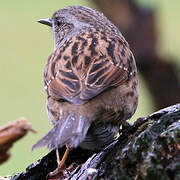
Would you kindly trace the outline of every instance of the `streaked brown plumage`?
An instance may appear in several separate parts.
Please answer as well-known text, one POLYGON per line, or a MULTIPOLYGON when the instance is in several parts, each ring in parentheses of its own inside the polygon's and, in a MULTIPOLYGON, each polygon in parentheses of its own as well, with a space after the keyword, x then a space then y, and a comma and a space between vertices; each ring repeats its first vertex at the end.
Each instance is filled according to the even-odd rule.
POLYGON ((76 6, 72 6, 60 10, 54 13, 51 19, 41 20, 38 22, 51 26, 54 33, 55 41, 55 48, 48 60, 44 70, 44 77, 45 89, 47 93, 47 110, 49 118, 54 125, 50 132, 34 145, 33 148, 47 146, 51 149, 57 149, 65 145, 70 149, 80 146, 86 149, 99 150, 114 140, 114 137, 117 133, 121 124, 122 124, 133 115, 136 109, 138 100, 138 88, 136 64, 132 53, 127 42, 117 28, 102 14, 95 10, 86 7, 76 6))

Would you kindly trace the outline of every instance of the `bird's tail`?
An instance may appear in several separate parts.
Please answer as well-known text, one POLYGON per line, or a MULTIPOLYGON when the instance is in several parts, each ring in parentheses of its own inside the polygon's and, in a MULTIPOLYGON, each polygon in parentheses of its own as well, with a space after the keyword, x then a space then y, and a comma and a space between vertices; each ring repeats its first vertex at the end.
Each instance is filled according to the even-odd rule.
POLYGON ((60 118, 52 129, 41 139, 35 144, 33 145, 32 150, 38 148, 44 147, 48 147, 48 149, 56 149, 66 145, 71 148, 75 148, 76 147, 84 140, 88 130, 90 126, 90 122, 87 118, 83 117, 82 116, 78 117, 72 115, 68 115, 64 120, 64 118, 60 118))

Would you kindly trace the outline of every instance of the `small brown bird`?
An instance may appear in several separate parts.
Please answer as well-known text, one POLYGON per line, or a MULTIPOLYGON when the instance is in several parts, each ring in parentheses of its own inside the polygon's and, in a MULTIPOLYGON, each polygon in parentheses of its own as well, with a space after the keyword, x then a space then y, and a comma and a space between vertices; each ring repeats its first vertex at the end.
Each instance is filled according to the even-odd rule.
POLYGON ((78 6, 72 6, 56 11, 53 15, 51 19, 44 19, 37 21, 51 27, 54 33, 55 45, 54 51, 47 61, 44 71, 44 79, 45 89, 47 93, 47 110, 48 116, 54 126, 46 135, 32 147, 35 148, 46 146, 50 149, 57 149, 57 155, 58 167, 51 175, 57 174, 64 166, 65 161, 70 150, 79 146, 85 149, 95 150, 99 150, 113 141, 121 125, 134 114, 137 107, 138 99, 138 90, 137 71, 134 58, 128 44, 116 26, 111 23, 103 14, 91 8, 78 6), (66 144, 67 149, 61 161, 58 153, 58 149, 66 144))

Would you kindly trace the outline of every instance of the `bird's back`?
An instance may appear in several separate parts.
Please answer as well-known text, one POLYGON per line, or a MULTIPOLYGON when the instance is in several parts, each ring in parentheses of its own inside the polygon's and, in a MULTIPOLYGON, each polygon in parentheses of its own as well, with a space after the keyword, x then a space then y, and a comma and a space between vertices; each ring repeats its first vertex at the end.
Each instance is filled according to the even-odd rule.
POLYGON ((109 35, 104 32, 90 29, 89 30, 69 39, 51 55, 47 62, 44 72, 44 80, 47 93, 54 98, 58 100, 63 99, 75 104, 82 104, 86 102, 96 96, 103 91, 109 88, 118 86, 129 80, 136 72, 136 67, 134 59, 132 54, 127 44, 121 37, 109 35))

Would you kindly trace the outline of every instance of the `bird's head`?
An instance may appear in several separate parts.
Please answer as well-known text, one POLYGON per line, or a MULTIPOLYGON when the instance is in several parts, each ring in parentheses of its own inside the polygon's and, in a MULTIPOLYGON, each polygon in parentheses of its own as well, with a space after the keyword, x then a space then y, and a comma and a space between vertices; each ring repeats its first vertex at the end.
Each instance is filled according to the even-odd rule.
MULTIPOLYGON (((64 41, 74 36, 83 31, 85 31, 90 28, 103 29, 111 28, 110 25, 109 20, 107 20, 107 18, 103 16, 103 14, 93 9, 87 7, 79 6, 70 6, 65 8, 64 8, 57 11, 53 14, 52 18, 46 19, 42 19, 38 20, 38 22, 46 25, 51 26, 54 33, 55 43, 55 49, 64 43, 64 41)), ((115 27, 116 26, 113 26, 111 30, 113 29, 113 32, 115 27)))

